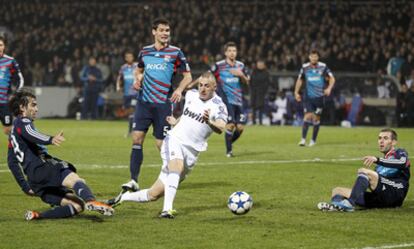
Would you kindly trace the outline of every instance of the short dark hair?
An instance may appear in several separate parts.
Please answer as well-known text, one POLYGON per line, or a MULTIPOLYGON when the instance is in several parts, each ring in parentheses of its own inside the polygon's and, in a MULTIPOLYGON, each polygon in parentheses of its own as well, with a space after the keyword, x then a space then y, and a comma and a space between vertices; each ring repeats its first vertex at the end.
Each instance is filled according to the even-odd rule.
POLYGON ((379 132, 390 132, 391 134, 391 139, 397 141, 398 139, 398 137, 396 131, 390 128, 384 128, 379 132))
POLYGON ((152 29, 155 30, 157 29, 160 24, 167 26, 171 25, 170 24, 168 20, 164 18, 158 18, 154 20, 152 24, 152 29))
POLYGON ((134 55, 134 52, 130 49, 126 49, 123 54, 126 55, 126 54, 130 54, 134 55))
POLYGON ((235 42, 231 41, 227 42, 224 46, 224 51, 228 51, 226 50, 230 47, 234 47, 237 48, 237 44, 235 42))
POLYGON ((12 96, 9 102, 9 107, 13 115, 17 117, 17 116, 21 114, 20 106, 25 106, 26 108, 29 103, 29 98, 37 99, 36 98, 36 97, 32 91, 30 89, 26 88, 21 88, 14 94, 12 96))
POLYGON ((317 54, 319 57, 320 55, 319 51, 315 48, 313 48, 310 50, 310 54, 317 54))

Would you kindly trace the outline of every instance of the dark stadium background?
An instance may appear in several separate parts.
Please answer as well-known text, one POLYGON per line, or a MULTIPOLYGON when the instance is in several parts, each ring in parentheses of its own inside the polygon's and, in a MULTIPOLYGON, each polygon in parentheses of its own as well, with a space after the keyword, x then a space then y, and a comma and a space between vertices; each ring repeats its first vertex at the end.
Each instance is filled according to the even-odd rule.
MULTIPOLYGON (((121 94, 115 92, 115 82, 119 68, 123 62, 122 53, 129 48, 137 54, 140 48, 152 42, 150 22, 160 16, 169 19, 172 25, 172 44, 181 48, 186 54, 195 76, 208 69, 213 62, 223 58, 222 47, 226 41, 235 41, 239 47, 239 57, 252 71, 258 58, 265 61, 272 77, 271 83, 264 98, 272 100, 278 91, 285 91, 289 101, 289 111, 288 124, 294 124, 301 109, 292 98, 292 88, 302 63, 306 62, 310 48, 317 48, 321 54, 321 61, 326 62, 337 78, 337 83, 323 118, 323 124, 337 125, 348 118, 354 96, 361 96, 363 102, 356 118, 356 125, 374 125, 413 126, 413 120, 407 120, 413 113, 414 87, 404 94, 398 94, 402 84, 412 85, 414 74, 414 38, 413 3, 408 1, 190 1, 1 1, 0 33, 7 37, 9 46, 6 53, 16 58, 22 69, 26 85, 44 89, 45 94, 49 88, 72 89, 67 105, 73 100, 72 108, 76 108, 76 97, 80 97, 82 85, 78 75, 90 56, 95 55, 105 76, 105 88, 100 119, 115 119, 123 115, 116 111, 121 102, 121 94)), ((57 116, 75 118, 76 110, 55 111, 51 109, 48 113, 41 113, 43 117, 57 116)), ((249 105, 249 89, 245 88, 246 105, 249 105)), ((54 99, 44 104, 53 106, 54 99)))

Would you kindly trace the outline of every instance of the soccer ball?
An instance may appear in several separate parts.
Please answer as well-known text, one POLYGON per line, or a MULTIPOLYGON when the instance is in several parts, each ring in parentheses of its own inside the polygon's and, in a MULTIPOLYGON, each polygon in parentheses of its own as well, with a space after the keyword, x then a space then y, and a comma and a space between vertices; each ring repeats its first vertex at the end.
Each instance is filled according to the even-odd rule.
POLYGON ((227 202, 228 207, 233 214, 240 215, 245 214, 252 208, 253 202, 252 197, 251 199, 250 195, 245 192, 241 191, 237 191, 237 192, 232 193, 228 199, 228 204, 227 202))

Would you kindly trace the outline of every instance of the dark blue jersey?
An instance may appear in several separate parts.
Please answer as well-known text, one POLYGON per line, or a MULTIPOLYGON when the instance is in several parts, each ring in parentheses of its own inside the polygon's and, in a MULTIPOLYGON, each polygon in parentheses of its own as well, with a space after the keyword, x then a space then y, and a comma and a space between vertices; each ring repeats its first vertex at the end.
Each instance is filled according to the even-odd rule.
POLYGON ((13 127, 9 139, 13 152, 8 158, 8 162, 9 166, 16 163, 12 160, 17 160, 23 168, 23 171, 27 174, 32 171, 36 168, 43 165, 45 156, 48 156, 45 151, 40 145, 47 145, 51 144, 53 137, 43 134, 37 131, 36 130, 33 123, 31 119, 18 117, 13 121, 13 127))
POLYGON ((11 89, 12 83, 16 84, 17 88, 21 88, 24 84, 24 80, 18 64, 16 60, 12 57, 5 55, 0 56, 0 105, 7 105, 9 98, 8 94, 9 94, 11 89))
POLYGON ((397 150, 392 150, 387 153, 383 158, 378 158, 377 166, 376 166, 375 170, 378 174, 387 178, 400 178, 408 182, 410 177, 410 163, 407 152, 403 149, 395 149, 397 150))
POLYGON ((212 66, 210 70, 215 76, 218 84, 217 92, 220 97, 227 103, 225 104, 230 104, 239 106, 243 106, 242 91, 241 81, 238 76, 234 76, 229 70, 241 70, 246 75, 248 75, 246 68, 243 63, 239 61, 235 61, 235 65, 231 65, 226 62, 226 60, 221 60, 223 61, 219 61, 212 66))
POLYGON ((305 93, 305 97, 310 98, 316 98, 324 96, 324 90, 326 82, 326 77, 333 77, 332 73, 325 63, 319 62, 315 65, 310 64, 312 63, 307 63, 303 64, 299 74, 298 78, 304 80, 306 89, 305 93))
POLYGON ((135 80, 135 76, 134 73, 138 65, 138 63, 134 63, 130 65, 126 64, 122 65, 119 71, 119 79, 123 81, 123 86, 124 96, 133 96, 137 94, 137 91, 134 89, 133 84, 135 80))
POLYGON ((138 55, 138 68, 144 68, 144 76, 142 84, 142 90, 139 95, 139 99, 145 102, 154 103, 167 103, 168 99, 172 93, 172 81, 173 77, 177 71, 184 72, 190 72, 190 68, 185 57, 183 52, 178 48, 170 45, 157 51, 154 44, 143 48, 138 55))

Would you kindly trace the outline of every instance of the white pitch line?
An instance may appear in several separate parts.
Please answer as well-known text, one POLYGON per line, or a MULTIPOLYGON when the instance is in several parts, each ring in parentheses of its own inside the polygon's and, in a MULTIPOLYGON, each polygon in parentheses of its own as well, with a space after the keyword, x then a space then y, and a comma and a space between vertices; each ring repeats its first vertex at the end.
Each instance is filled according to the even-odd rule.
MULTIPOLYGON (((386 245, 375 247, 364 247, 360 249, 387 249, 401 248, 405 248, 414 246, 414 242, 410 243, 407 243, 395 245, 386 245)), ((351 248, 354 249, 358 249, 360 248, 351 248)))
MULTIPOLYGON (((229 165, 236 165, 243 164, 241 165, 262 164, 279 164, 300 163, 323 162, 338 162, 355 161, 362 160, 362 158, 347 158, 329 159, 325 159, 316 158, 312 159, 292 160, 258 160, 236 161, 210 162, 201 162, 196 165, 203 166, 229 165)), ((101 168, 118 169, 122 169, 129 168, 129 165, 116 165, 94 164, 76 164, 77 167, 82 168, 101 168)), ((161 167, 161 163, 157 164, 146 164, 142 167, 161 167)), ((7 168, 6 170, 0 170, 0 173, 10 172, 7 168)), ((0 164, 0 167, 6 167, 6 164, 0 164)))

